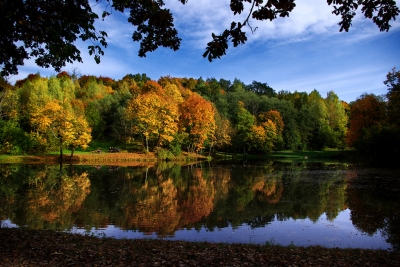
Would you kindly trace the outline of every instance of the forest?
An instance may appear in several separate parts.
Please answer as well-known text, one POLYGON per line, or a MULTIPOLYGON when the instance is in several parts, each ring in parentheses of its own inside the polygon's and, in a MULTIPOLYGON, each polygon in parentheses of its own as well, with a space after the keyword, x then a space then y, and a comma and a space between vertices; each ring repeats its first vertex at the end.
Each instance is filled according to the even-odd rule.
POLYGON ((394 162, 400 153, 400 72, 394 68, 388 74, 384 83, 388 89, 387 95, 363 94, 351 103, 343 102, 332 90, 324 97, 315 89, 309 93, 303 92, 276 91, 266 83, 254 81, 248 85, 237 79, 233 81, 213 78, 179 78, 167 76, 154 80, 144 74, 129 74, 118 80, 105 77, 81 75, 76 72, 68 73, 64 71, 50 77, 42 77, 38 74, 32 74, 12 85, 2 78, 0 84, 0 154, 20 155, 27 154, 41 154, 69 148, 73 153, 78 147, 91 152, 97 148, 90 145, 97 140, 119 145, 131 144, 135 152, 160 152, 180 155, 183 151, 201 153, 209 155, 217 151, 240 153, 265 154, 282 150, 297 150, 350 149, 372 161, 394 162))

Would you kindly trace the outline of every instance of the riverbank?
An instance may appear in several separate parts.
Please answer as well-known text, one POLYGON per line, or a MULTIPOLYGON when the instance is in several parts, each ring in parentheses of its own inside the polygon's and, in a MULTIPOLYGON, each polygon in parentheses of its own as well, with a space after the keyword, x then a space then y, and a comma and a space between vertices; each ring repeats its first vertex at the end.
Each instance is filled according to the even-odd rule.
MULTIPOLYGON (((71 156, 67 154, 63 154, 63 163, 84 164, 102 164, 127 165, 139 163, 153 162, 154 163, 160 160, 154 152, 144 153, 133 153, 127 152, 111 153, 104 152, 100 153, 81 153, 74 155, 71 159, 71 156)), ((19 155, 15 156, 7 155, 0 155, 0 163, 15 163, 38 164, 57 164, 61 161, 59 155, 47 154, 45 155, 19 155)), ((179 162, 189 162, 207 159, 203 156, 194 154, 182 153, 182 155, 172 160, 179 162)))
POLYGON ((194 242, 170 241, 145 239, 135 240, 104 238, 74 234, 70 234, 44 230, 26 230, 11 228, 0 228, 0 266, 14 267, 19 266, 148 266, 261 266, 400 266, 400 252, 391 252, 383 250, 349 249, 327 248, 319 247, 269 246, 238 244, 229 244, 194 242))

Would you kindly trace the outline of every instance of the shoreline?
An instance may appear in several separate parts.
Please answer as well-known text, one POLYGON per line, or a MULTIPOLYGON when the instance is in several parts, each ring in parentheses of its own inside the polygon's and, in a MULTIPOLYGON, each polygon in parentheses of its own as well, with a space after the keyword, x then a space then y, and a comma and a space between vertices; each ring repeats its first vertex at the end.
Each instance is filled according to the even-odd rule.
POLYGON ((17 228, 0 228, 0 266, 135 266, 268 266, 400 266, 400 251, 394 251, 363 249, 351 249, 327 248, 319 246, 304 247, 288 246, 277 246, 242 244, 233 244, 198 242, 156 240, 150 239, 117 239, 105 237, 86 236, 78 234, 59 232, 47 230, 25 230, 17 228))
MULTIPOLYGON (((71 158, 69 154, 64 154, 62 164, 108 164, 123 165, 154 164, 160 161, 154 152, 144 153, 132 153, 128 152, 110 153, 105 152, 101 153, 88 153, 75 155, 71 158)), ((0 163, 12 163, 35 164, 59 164, 60 160, 59 155, 18 155, 14 156, 4 155, 0 157, 0 163)), ((183 155, 172 160, 165 160, 172 162, 194 162, 207 159, 206 157, 199 155, 183 153, 183 155)))

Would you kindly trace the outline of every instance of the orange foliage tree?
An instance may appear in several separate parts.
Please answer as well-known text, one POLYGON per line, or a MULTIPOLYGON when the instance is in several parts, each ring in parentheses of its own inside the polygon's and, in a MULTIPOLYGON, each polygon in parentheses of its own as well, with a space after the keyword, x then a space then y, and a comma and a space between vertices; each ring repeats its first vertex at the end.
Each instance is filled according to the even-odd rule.
POLYGON ((351 103, 350 112, 349 127, 347 133, 347 143, 351 146, 359 139, 361 135, 363 130, 372 126, 382 124, 385 120, 385 104, 383 100, 373 94, 362 94, 355 102, 351 103))
POLYGON ((180 131, 188 134, 189 143, 188 146, 188 150, 193 151, 198 151, 203 148, 206 140, 213 137, 216 129, 216 125, 214 115, 215 112, 211 103, 206 100, 196 93, 192 93, 180 106, 180 119, 179 121, 180 131))

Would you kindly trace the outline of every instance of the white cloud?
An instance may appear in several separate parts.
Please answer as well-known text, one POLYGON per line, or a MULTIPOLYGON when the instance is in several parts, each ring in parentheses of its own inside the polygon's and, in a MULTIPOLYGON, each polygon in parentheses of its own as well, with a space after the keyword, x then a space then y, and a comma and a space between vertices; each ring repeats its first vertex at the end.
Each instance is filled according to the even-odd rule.
MULTIPOLYGON (((246 29, 248 39, 248 43, 255 42, 264 42, 270 40, 279 40, 286 39, 286 42, 296 42, 304 39, 311 35, 331 35, 338 34, 340 27, 338 24, 341 18, 331 13, 334 9, 332 5, 330 7, 325 1, 317 0, 307 0, 303 1, 296 1, 296 6, 289 16, 284 18, 278 18, 273 21, 257 21, 250 18, 250 24, 253 29, 258 28, 252 35, 250 28, 246 29)), ((210 41, 212 32, 219 34, 225 29, 229 27, 232 21, 244 21, 247 16, 250 9, 250 3, 245 3, 243 14, 234 16, 229 6, 230 0, 224 0, 217 1, 211 0, 205 0, 199 1, 190 0, 185 6, 175 0, 166 6, 171 9, 175 17, 175 24, 179 30, 183 39, 191 45, 201 49, 205 48, 206 43, 210 41)), ((380 33, 376 26, 370 19, 366 19, 359 10, 353 21, 351 31, 357 29, 358 33, 357 40, 371 36, 371 31, 375 34, 380 33)), ((399 21, 392 21, 392 30, 398 28, 400 23, 399 21)))

